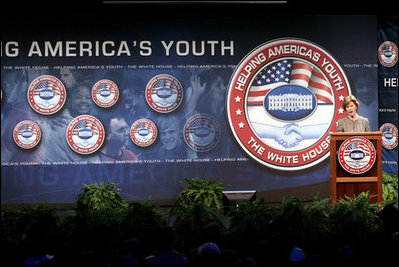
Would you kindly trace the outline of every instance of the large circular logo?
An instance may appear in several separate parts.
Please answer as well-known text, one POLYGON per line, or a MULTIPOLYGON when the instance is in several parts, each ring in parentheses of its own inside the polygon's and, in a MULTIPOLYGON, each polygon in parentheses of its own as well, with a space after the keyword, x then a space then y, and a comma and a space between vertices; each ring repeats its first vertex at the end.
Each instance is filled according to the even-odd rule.
POLYGON ((35 122, 27 120, 26 120, 19 122, 15 127, 13 133, 13 138, 16 144, 20 147, 24 149, 31 149, 35 147, 40 141, 41 137, 41 132, 39 127, 35 122))
POLYGON ((230 127, 236 140, 248 155, 263 165, 280 170, 298 170, 307 168, 318 164, 329 156, 330 138, 329 132, 336 131, 336 122, 345 116, 342 107, 342 102, 345 96, 351 94, 349 82, 342 68, 334 57, 328 51, 317 45, 305 40, 289 38, 291 39, 278 39, 262 44, 247 55, 236 68, 230 81, 227 99, 227 114, 230 127))
POLYGON ((200 113, 202 114, 196 114, 190 117, 186 122, 184 128, 184 135, 185 141, 189 147, 198 152, 205 152, 210 150, 216 146, 219 141, 221 133, 220 132, 220 127, 217 121, 209 115, 200 113))
POLYGON ((81 115, 74 118, 69 124, 67 128, 66 136, 67 142, 71 149, 77 153, 86 155, 91 154, 98 150, 102 145, 104 141, 104 128, 101 122, 96 118, 92 116, 88 115, 81 115))
POLYGON ((156 139, 158 134, 156 126, 151 120, 147 119, 139 119, 133 123, 130 129, 130 137, 134 144, 141 147, 147 147, 154 143, 156 139))
POLYGON ((183 88, 180 82, 174 77, 170 75, 165 74, 161 74, 152 78, 147 85, 145 90, 146 100, 149 106, 154 110, 161 113, 168 113, 173 111, 178 108, 182 101, 183 95, 183 88))
POLYGON ((117 101, 119 97, 119 91, 118 87, 113 81, 105 79, 103 79, 94 84, 93 88, 92 89, 92 98, 93 100, 99 107, 106 108, 113 106, 117 101))
POLYGON ((397 127, 393 124, 389 123, 386 123, 382 125, 379 130, 382 132, 382 144, 384 148, 391 150, 397 147, 398 143, 398 131, 397 127))
POLYGON ((380 46, 378 50, 378 55, 379 61, 383 66, 388 67, 392 67, 397 63, 398 59, 398 49, 394 42, 388 41, 384 41, 380 46))
POLYGON ((338 160, 343 169, 352 174, 361 174, 366 172, 371 169, 374 164, 376 160, 376 150, 374 146, 371 141, 364 137, 360 136, 354 136, 347 139, 343 142, 339 148, 338 153, 338 160))
POLYGON ((27 96, 29 105, 37 112, 44 115, 50 115, 55 113, 59 111, 63 106, 66 100, 66 91, 64 86, 60 80, 55 77, 47 75, 43 75, 45 76, 40 76, 33 80, 28 89, 27 96))

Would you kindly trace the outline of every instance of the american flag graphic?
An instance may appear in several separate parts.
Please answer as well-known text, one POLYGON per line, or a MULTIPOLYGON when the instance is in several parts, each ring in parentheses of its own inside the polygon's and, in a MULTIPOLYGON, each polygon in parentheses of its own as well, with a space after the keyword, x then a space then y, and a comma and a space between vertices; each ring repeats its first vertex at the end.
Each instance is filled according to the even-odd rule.
POLYGON ((156 94, 159 89, 164 88, 169 88, 172 92, 172 94, 177 94, 177 86, 169 81, 166 81, 162 80, 154 84, 152 91, 151 89, 151 94, 156 94))
POLYGON ((88 121, 82 121, 75 125, 75 126, 72 133, 73 135, 77 135, 80 130, 85 129, 90 129, 93 133, 94 134, 98 135, 99 133, 98 129, 97 128, 92 122, 88 121))
POLYGON ((99 94, 100 94, 101 91, 105 89, 110 91, 111 93, 115 93, 115 91, 116 91, 114 87, 113 86, 112 88, 110 83, 104 83, 106 84, 101 84, 101 86, 100 87, 96 89, 96 93, 99 94))
POLYGON ((344 155, 345 156, 349 155, 352 151, 356 149, 360 149, 364 152, 366 156, 370 156, 371 154, 369 147, 365 144, 360 142, 355 142, 350 144, 345 148, 344 155))
POLYGON ((310 65, 302 61, 289 59, 285 59, 274 63, 267 66, 259 72, 259 73, 255 78, 250 88, 248 96, 248 105, 263 105, 266 94, 271 90, 279 86, 286 85, 298 85, 306 88, 315 94, 318 103, 331 104, 333 103, 333 98, 332 89, 328 81, 324 77, 322 73, 310 65))
POLYGON ((34 90, 33 94, 35 95, 39 95, 40 91, 46 89, 52 90, 56 95, 60 95, 61 94, 60 90, 56 84, 50 81, 44 81, 40 83, 34 88, 34 90))
POLYGON ((23 125, 23 126, 19 128, 18 133, 20 135, 25 131, 31 131, 33 135, 34 135, 38 134, 36 132, 36 128, 34 127, 31 126, 33 125, 23 125))
POLYGON ((153 131, 150 123, 148 122, 143 122, 139 124, 134 130, 135 133, 137 133, 142 129, 144 129, 142 128, 149 130, 147 131, 151 132, 153 131))

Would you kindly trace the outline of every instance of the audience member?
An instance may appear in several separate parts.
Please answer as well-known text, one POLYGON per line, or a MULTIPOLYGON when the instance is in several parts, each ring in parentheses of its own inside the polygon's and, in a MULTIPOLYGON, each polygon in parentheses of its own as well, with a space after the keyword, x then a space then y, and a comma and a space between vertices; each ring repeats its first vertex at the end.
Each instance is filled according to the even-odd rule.
POLYGON ((174 250, 174 232, 172 228, 167 226, 159 230, 155 237, 157 245, 158 250, 156 253, 145 258, 145 266, 187 266, 187 258, 182 254, 174 250))

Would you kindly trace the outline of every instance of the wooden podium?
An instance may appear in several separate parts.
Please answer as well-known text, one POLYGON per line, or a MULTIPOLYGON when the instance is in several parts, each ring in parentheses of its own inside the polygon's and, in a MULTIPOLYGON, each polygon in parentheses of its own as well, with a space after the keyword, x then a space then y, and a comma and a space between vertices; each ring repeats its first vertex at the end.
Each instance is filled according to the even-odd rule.
POLYGON ((358 195, 362 192, 368 192, 374 196, 371 200, 372 204, 377 202, 382 203, 382 150, 381 146, 382 142, 382 132, 353 132, 351 133, 331 133, 330 154, 330 179, 331 177, 330 188, 331 202, 336 203, 338 199, 345 197, 343 196, 353 197, 358 195), (359 174, 354 174, 344 169, 338 159, 338 155, 340 147, 347 139, 352 137, 364 137, 370 141, 374 145, 376 154, 375 155, 375 160, 373 166, 366 172, 359 174))

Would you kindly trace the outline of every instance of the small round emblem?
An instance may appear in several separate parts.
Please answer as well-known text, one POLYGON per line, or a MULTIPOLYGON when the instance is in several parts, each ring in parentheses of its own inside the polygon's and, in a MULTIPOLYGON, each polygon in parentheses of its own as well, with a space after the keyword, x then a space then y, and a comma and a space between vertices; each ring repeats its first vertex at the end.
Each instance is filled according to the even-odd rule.
POLYGON ((384 148, 391 150, 396 148, 398 144, 398 130, 395 125, 394 125, 390 123, 386 123, 382 125, 379 130, 382 132, 382 144, 384 148))
POLYGON ((147 147, 151 145, 155 142, 156 139, 158 134, 156 126, 151 120, 147 119, 139 119, 133 123, 130 129, 130 137, 134 144, 141 147, 147 147))
POLYGON ((37 112, 43 115, 49 115, 53 114, 57 112, 62 108, 65 103, 66 99, 66 91, 64 86, 60 80, 55 77, 47 75, 43 75, 45 76, 40 76, 33 80, 28 89, 27 96, 29 105, 37 112))
POLYGON ((91 154, 98 150, 102 145, 104 141, 104 128, 101 122, 96 118, 92 116, 88 115, 80 115, 72 120, 68 125, 66 134, 67 142, 71 149, 77 153, 82 154, 91 154))
POLYGON ((173 111, 177 109, 181 103, 183 98, 183 88, 180 82, 174 77, 170 75, 165 74, 161 74, 152 78, 147 85, 145 90, 146 100, 149 106, 154 110, 160 113, 168 113, 173 111))
POLYGON ((113 81, 105 79, 99 81, 93 86, 92 91, 92 98, 93 100, 99 107, 106 108, 113 106, 118 100, 119 96, 119 91, 118 87, 113 81))
POLYGON ((388 67, 392 67, 397 63, 398 57, 398 49, 394 42, 388 41, 386 41, 381 44, 378 50, 378 55, 379 61, 383 66, 388 67))
POLYGON ((41 136, 41 132, 39 127, 35 122, 27 120, 26 120, 19 122, 15 127, 13 133, 13 138, 16 144, 20 147, 24 149, 30 149, 35 147, 40 142, 41 136))
POLYGON ((217 121, 208 114, 195 114, 188 119, 184 127, 184 137, 185 141, 189 147, 198 152, 205 152, 210 150, 216 146, 219 141, 220 137, 220 127, 217 121))

